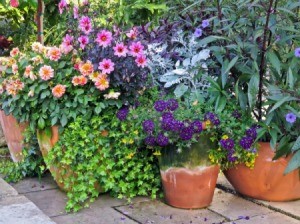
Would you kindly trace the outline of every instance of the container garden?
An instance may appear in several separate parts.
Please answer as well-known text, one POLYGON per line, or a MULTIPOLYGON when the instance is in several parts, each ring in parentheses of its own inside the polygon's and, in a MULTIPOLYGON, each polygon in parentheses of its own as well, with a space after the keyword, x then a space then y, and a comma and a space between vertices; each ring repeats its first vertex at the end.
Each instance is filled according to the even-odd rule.
MULTIPOLYGON (((40 149, 43 157, 46 158, 49 152, 59 140, 59 127, 57 126, 52 126, 51 128, 47 128, 43 130, 37 130, 37 136, 40 149)), ((76 173, 72 170, 70 166, 64 165, 62 165, 58 163, 59 164, 53 164, 49 165, 47 164, 51 173, 60 189, 64 191, 68 192, 71 190, 72 186, 65 186, 64 181, 67 178, 69 178, 73 176, 76 178, 76 173)), ((101 187, 97 182, 94 187, 100 192, 104 192, 102 188, 101 187)))
POLYGON ((0 114, 0 120, 5 139, 7 143, 11 157, 14 162, 18 162, 22 161, 23 157, 22 153, 23 145, 23 137, 22 133, 23 133, 27 126, 27 124, 25 123, 18 123, 16 119, 11 115, 6 115, 1 109, 0 114))
POLYGON ((247 168, 245 165, 240 164, 233 168, 223 171, 226 177, 238 193, 252 198, 269 201, 287 201, 300 199, 300 182, 299 169, 297 169, 285 175, 284 176, 284 171, 292 155, 285 157, 287 158, 282 157, 276 160, 272 160, 275 155, 271 148, 269 143, 260 142, 259 145, 258 157, 256 159, 254 168, 252 169, 247 168))
POLYGON ((165 203, 174 207, 187 209, 202 208, 209 206, 212 201, 213 196, 219 171, 219 166, 210 164, 208 160, 207 151, 212 144, 207 136, 201 136, 198 143, 191 144, 191 147, 183 149, 179 152, 172 146, 163 148, 161 151, 161 155, 159 161, 161 177, 164 193, 165 203))

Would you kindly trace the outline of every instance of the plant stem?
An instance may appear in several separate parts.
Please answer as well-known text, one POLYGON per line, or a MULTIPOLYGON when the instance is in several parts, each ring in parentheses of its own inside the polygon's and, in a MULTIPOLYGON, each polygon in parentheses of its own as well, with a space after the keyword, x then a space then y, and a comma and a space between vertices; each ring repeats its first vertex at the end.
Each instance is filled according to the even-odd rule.
POLYGON ((267 48, 267 38, 269 21, 271 12, 272 12, 272 7, 274 0, 270 0, 269 7, 267 11, 266 20, 266 21, 264 29, 263 39, 261 51, 261 60, 259 70, 259 83, 258 102, 258 120, 261 121, 262 119, 262 106, 263 88, 263 80, 265 75, 266 69, 266 61, 265 56, 267 48))

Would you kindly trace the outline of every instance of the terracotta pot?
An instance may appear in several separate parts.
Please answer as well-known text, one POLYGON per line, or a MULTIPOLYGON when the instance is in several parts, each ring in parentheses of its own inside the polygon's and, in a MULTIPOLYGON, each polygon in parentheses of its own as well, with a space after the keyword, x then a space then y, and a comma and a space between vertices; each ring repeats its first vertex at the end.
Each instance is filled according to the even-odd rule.
POLYGON ((5 139, 7 143, 10 153, 11 157, 14 162, 18 162, 22 160, 23 158, 22 152, 23 146, 23 136, 22 134, 28 125, 26 124, 28 123, 20 123, 20 125, 12 115, 5 115, 4 111, 0 110, 0 120, 5 139))
POLYGON ((240 164, 235 168, 230 169, 223 172, 236 191, 246 196, 258 199, 269 201, 288 201, 293 200, 300 199, 300 181, 299 170, 296 170, 284 176, 284 171, 291 157, 285 158, 281 158, 277 160, 273 161, 272 159, 275 154, 272 150, 269 143, 259 143, 258 157, 256 159, 254 169, 249 169, 244 165, 240 164))
MULTIPOLYGON (((40 149, 44 158, 47 156, 49 152, 59 140, 59 130, 58 126, 52 126, 51 129, 41 130, 37 130, 37 136, 40 149)), ((72 171, 72 169, 67 165, 56 164, 54 165, 49 166, 49 169, 56 182, 60 189, 61 189, 67 192, 71 190, 72 186, 69 186, 67 189, 64 184, 64 180, 68 178, 73 176, 76 177, 76 173, 72 171)), ((104 191, 97 182, 94 187, 100 192, 104 192, 104 191)))
POLYGON ((166 203, 174 207, 181 208, 189 209, 194 208, 203 208, 208 206, 211 204, 213 197, 219 170, 219 166, 210 166, 206 167, 199 167, 194 169, 180 168, 170 168, 164 171, 161 170, 161 174, 162 182, 164 190, 164 195, 166 203))
POLYGON ((196 208, 203 208, 209 206, 212 201, 218 175, 219 171, 219 166, 211 165, 208 159, 208 150, 214 145, 210 140, 209 136, 203 136, 199 139, 199 143, 192 144, 190 148, 183 149, 179 154, 176 148, 163 148, 161 157, 159 158, 160 166, 160 170, 164 193, 166 203, 174 207, 187 209, 196 208))

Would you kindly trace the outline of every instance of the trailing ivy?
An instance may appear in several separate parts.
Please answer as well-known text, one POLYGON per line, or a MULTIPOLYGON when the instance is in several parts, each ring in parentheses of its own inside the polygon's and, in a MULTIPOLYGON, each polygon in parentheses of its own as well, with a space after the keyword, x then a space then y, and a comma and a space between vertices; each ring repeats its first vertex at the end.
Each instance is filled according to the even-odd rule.
POLYGON ((60 167, 65 167, 64 171, 66 175, 60 178, 58 176, 58 181, 63 181, 64 185, 68 190, 68 201, 66 207, 66 211, 77 211, 82 208, 88 206, 88 203, 94 201, 101 191, 100 188, 103 188, 105 192, 110 191, 113 196, 120 198, 125 198, 129 200, 138 195, 148 195, 155 198, 160 188, 160 178, 159 171, 156 165, 156 159, 151 152, 140 148, 140 140, 137 135, 141 130, 141 124, 132 121, 136 115, 134 110, 130 111, 127 119, 121 122, 116 116, 116 111, 112 109, 106 110, 104 114, 100 116, 95 116, 89 120, 85 120, 80 116, 66 128, 61 133, 59 141, 49 153, 46 162, 48 166, 59 164, 60 167), (71 169, 73 175, 68 175, 71 169))

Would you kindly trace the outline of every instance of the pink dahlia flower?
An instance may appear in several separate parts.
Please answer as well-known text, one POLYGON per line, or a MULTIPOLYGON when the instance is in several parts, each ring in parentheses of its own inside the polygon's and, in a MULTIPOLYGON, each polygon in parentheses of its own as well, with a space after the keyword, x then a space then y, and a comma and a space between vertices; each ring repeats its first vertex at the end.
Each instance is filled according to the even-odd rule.
POLYGON ((139 42, 134 42, 130 45, 129 50, 130 48, 130 52, 132 56, 136 57, 141 54, 143 54, 143 52, 144 46, 140 43, 142 42, 137 41, 139 42))
POLYGON ((50 66, 45 65, 41 67, 39 71, 39 75, 41 79, 46 81, 54 77, 54 71, 52 67, 50 66))
POLYGON ((52 93, 54 97, 59 98, 63 96, 66 90, 66 86, 64 85, 59 84, 57 85, 52 89, 52 93))
POLYGON ((100 31, 97 35, 97 37, 95 41, 100 45, 98 46, 106 47, 110 45, 112 41, 112 34, 111 32, 106 30, 104 30, 100 31))
POLYGON ((119 57, 126 57, 127 52, 128 54, 128 50, 127 47, 123 44, 125 43, 118 43, 114 48, 113 46, 114 51, 114 55, 115 55, 119 57))
POLYGON ((114 66, 115 64, 109 59, 103 59, 99 64, 98 70, 99 69, 101 70, 103 74, 110 74, 113 70, 114 72, 114 66))

